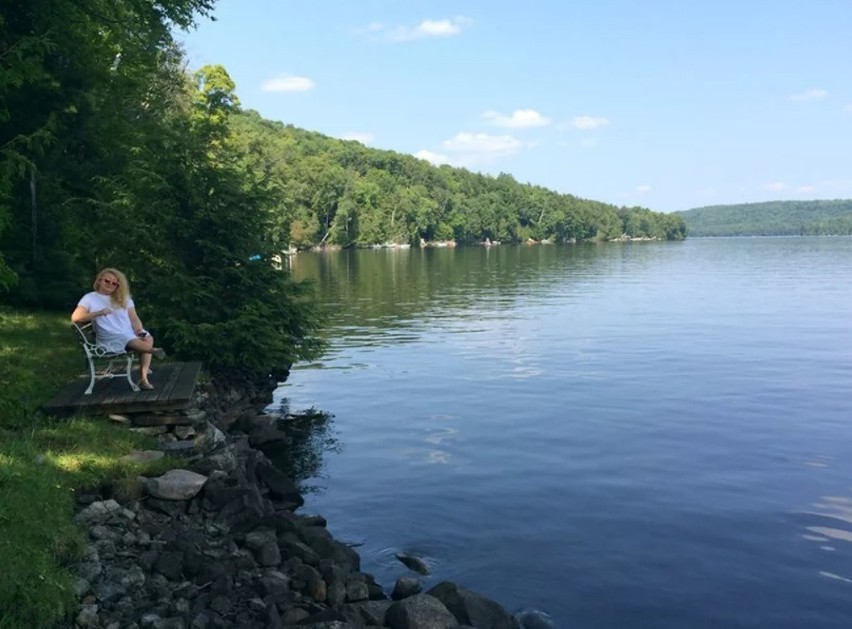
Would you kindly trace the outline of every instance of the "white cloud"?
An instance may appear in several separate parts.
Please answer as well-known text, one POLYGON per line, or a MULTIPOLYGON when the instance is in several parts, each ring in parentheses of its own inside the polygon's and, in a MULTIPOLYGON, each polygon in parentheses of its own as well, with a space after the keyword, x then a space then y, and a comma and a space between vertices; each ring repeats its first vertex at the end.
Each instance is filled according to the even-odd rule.
POLYGON ((571 127, 582 130, 590 130, 609 125, 609 120, 605 117, 582 116, 578 116, 571 119, 570 124, 571 127))
POLYGON ((796 101, 816 101, 825 99, 828 95, 828 91, 821 89, 812 89, 789 96, 789 100, 796 101))
POLYGON ((434 163, 444 163, 464 167, 473 167, 489 164, 499 159, 513 155, 526 145, 516 138, 506 135, 492 135, 481 133, 474 133, 462 132, 441 143, 443 153, 437 153, 426 150, 419 151, 416 156, 434 163))
POLYGON ((801 185, 796 188, 796 192, 799 193, 810 193, 815 191, 816 190, 815 186, 809 185, 801 185))
POLYGON ((472 19, 462 16, 456 16, 451 18, 437 19, 425 19, 415 26, 401 25, 396 26, 379 23, 372 23, 360 30, 364 33, 369 34, 382 40, 396 43, 431 38, 449 37, 458 35, 468 26, 472 23, 472 19))
POLYGON ((280 76, 269 79, 262 84, 261 89, 266 92, 299 92, 308 91, 314 88, 315 84, 310 78, 286 75, 280 75, 280 76))
POLYGON ((341 137, 341 139, 346 140, 354 140, 359 142, 365 145, 370 144, 374 139, 374 135, 369 132, 357 132, 356 131, 344 133, 341 137))
POLYGON ((827 187, 836 190, 848 189, 852 189, 852 179, 825 179, 819 182, 821 186, 827 187))
POLYGON ((449 164, 451 163, 448 156, 426 150, 422 150, 415 153, 415 157, 428 161, 434 165, 449 164))
POLYGON ((446 150, 456 153, 480 154, 484 156, 507 156, 515 153, 521 148, 522 144, 518 139, 507 135, 495 136, 482 133, 470 133, 462 132, 450 139, 443 141, 442 145, 446 150))
POLYGON ((763 186, 764 189, 768 190, 781 191, 786 190, 789 188, 788 184, 778 181, 780 182, 774 182, 768 183, 763 186))
POLYGON ((483 118, 493 125, 508 128, 517 129, 547 126, 551 123, 549 119, 533 109, 517 109, 510 116, 506 116, 498 112, 489 110, 482 114, 483 118))
POLYGON ((649 192, 653 189, 650 185, 644 184, 636 187, 636 191, 640 193, 645 193, 649 192))

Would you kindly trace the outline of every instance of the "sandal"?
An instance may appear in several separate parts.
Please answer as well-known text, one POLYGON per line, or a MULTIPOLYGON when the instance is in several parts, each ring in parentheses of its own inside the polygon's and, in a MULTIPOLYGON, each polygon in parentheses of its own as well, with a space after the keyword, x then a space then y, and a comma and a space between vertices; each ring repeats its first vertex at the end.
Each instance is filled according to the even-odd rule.
POLYGON ((145 380, 140 380, 138 384, 138 385, 141 390, 153 390, 154 388, 152 384, 149 381, 145 380))

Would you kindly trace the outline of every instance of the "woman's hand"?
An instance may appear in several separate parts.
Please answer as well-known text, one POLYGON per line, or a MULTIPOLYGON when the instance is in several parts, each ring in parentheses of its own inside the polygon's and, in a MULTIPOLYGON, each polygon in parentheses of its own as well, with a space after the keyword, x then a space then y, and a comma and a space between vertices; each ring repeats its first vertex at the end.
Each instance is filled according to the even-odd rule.
POLYGON ((108 315, 113 311, 109 308, 103 308, 95 313, 96 317, 108 315))

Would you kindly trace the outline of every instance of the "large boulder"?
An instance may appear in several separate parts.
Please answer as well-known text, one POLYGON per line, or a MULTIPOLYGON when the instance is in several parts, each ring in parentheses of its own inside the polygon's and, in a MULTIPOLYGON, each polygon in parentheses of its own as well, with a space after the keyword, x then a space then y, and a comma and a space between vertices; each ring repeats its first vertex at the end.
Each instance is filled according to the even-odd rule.
POLYGON ((457 620, 441 601, 434 597, 427 594, 419 594, 393 603, 387 610, 385 623, 393 629, 450 629, 455 627, 459 624, 457 620))
POLYGON ((443 581, 432 588, 426 593, 441 601, 446 608, 451 612, 460 624, 465 624, 477 627, 487 627, 493 629, 519 629, 519 622, 505 610, 500 604, 485 597, 449 581, 443 581))
POLYGON ((195 497, 207 481, 206 476, 185 469, 173 469, 157 478, 137 477, 140 483, 151 496, 167 500, 187 500, 195 497))

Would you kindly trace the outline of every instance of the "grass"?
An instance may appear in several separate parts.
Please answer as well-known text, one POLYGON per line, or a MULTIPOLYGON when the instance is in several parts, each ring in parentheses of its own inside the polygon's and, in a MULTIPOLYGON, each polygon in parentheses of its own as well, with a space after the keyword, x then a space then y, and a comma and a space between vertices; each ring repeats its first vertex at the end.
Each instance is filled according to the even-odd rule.
POLYGON ((84 546, 84 533, 73 524, 74 494, 82 489, 111 484, 120 486, 141 473, 157 473, 172 465, 168 461, 145 465, 124 463, 119 459, 132 450, 153 446, 151 439, 111 424, 102 418, 80 417, 61 419, 45 415, 38 409, 58 390, 84 370, 82 353, 71 332, 67 313, 23 312, 0 306, 0 567, 0 629, 50 627, 74 609, 74 597, 68 563, 80 556, 84 546))

